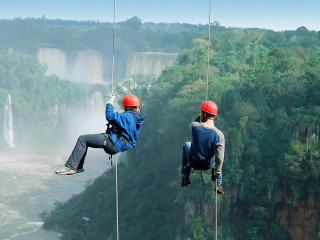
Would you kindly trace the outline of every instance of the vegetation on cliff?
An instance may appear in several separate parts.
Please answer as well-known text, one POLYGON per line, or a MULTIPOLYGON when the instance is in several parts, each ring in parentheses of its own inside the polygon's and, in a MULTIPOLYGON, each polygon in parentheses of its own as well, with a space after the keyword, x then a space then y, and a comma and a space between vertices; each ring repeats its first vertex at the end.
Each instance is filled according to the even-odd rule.
MULTIPOLYGON (((83 90, 78 86, 67 81, 61 80, 54 76, 49 77, 45 75, 45 67, 39 63, 35 57, 24 54, 11 54, 9 55, 0 55, 0 100, 1 106, 5 106, 7 96, 10 94, 12 99, 12 104, 13 120, 15 135, 15 143, 18 145, 31 145, 29 144, 43 145, 52 144, 61 133, 63 133, 65 120, 68 113, 68 108, 77 104, 83 97, 83 90)), ((0 111, 0 118, 3 119, 4 112, 0 111)), ((5 146, 4 141, 0 145, 5 146)))
MULTIPOLYGON (((226 195, 219 198, 219 239, 253 240, 258 239, 290 239, 284 225, 280 226, 274 219, 274 206, 288 197, 295 199, 303 198, 308 195, 313 195, 319 204, 320 181, 319 176, 320 163, 319 140, 320 106, 320 34, 302 27, 294 31, 274 32, 269 30, 253 29, 228 29, 213 35, 210 65, 209 99, 215 101, 219 107, 219 113, 215 122, 216 126, 224 132, 226 140, 226 157, 223 170, 226 195)), ((131 90, 143 99, 143 111, 145 121, 137 147, 127 153, 128 163, 119 165, 120 237, 124 239, 158 240, 163 239, 188 239, 199 240, 212 238, 214 229, 212 219, 213 192, 209 172, 204 175, 208 193, 204 194, 198 172, 192 175, 193 183, 187 188, 180 188, 180 160, 183 143, 190 139, 188 125, 198 113, 198 107, 205 98, 207 49, 206 40, 201 38, 192 40, 191 47, 180 54, 177 64, 165 70, 160 78, 149 91, 144 90, 150 85, 139 84, 131 90)), ((115 172, 107 171, 86 189, 83 193, 76 195, 66 203, 58 203, 55 209, 47 215, 43 214, 45 221, 44 228, 57 230, 63 233, 62 239, 78 239, 82 237, 82 217, 87 216, 91 219, 88 229, 88 239, 114 239, 116 234, 115 219, 115 172)))

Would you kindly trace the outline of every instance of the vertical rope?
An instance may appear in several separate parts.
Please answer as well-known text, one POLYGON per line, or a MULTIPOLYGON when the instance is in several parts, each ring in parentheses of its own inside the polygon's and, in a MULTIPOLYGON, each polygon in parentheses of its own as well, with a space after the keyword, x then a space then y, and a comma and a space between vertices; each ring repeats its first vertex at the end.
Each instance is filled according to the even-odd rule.
POLYGON ((119 240, 119 218, 118 203, 118 165, 117 154, 116 157, 116 208, 117 224, 117 240, 119 240))
MULTIPOLYGON (((114 0, 114 10, 113 33, 112 52, 112 87, 111 85, 112 92, 112 96, 114 93, 114 74, 115 56, 115 32, 116 14, 116 0, 114 0)), ((116 220, 117 236, 117 240, 119 240, 119 210, 118 203, 118 163, 117 154, 116 156, 116 172, 115 176, 116 180, 116 220)))
POLYGON ((112 95, 113 95, 114 85, 114 73, 115 57, 115 31, 116 15, 116 0, 114 0, 114 17, 113 21, 114 19, 113 26, 113 42, 112 53, 113 51, 112 58, 112 89, 111 87, 112 91, 112 95))
POLYGON ((218 238, 218 220, 217 222, 218 216, 218 202, 217 195, 218 195, 217 191, 218 187, 217 184, 217 180, 216 178, 215 185, 215 240, 219 239, 218 238))
POLYGON ((212 0, 209 0, 210 2, 209 18, 208 31, 208 42, 207 59, 207 74, 206 91, 206 100, 208 100, 208 89, 209 75, 210 59, 210 43, 211 39, 210 41, 211 29, 210 31, 211 27, 211 12, 212 4, 212 0))
MULTIPOLYGON (((207 60, 207 72, 206 91, 206 100, 208 100, 208 89, 209 77, 210 59, 210 53, 211 35, 211 20, 212 4, 212 0, 209 0, 210 4, 209 13, 208 34, 208 41, 207 60)), ((218 196, 217 190, 218 186, 217 185, 217 180, 216 178, 215 185, 215 240, 219 239, 218 238, 218 220, 217 222, 218 216, 218 203, 217 194, 218 196)))

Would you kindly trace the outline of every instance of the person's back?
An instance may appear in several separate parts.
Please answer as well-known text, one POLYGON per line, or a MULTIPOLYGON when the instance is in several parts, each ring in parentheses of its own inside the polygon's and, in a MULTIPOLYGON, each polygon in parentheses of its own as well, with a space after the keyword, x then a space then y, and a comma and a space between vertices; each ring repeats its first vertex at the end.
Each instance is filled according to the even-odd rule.
POLYGON ((181 187, 189 186, 192 182, 190 178, 191 171, 191 167, 200 170, 205 170, 212 169, 212 179, 213 181, 217 180, 218 184, 218 191, 220 194, 224 194, 222 187, 222 168, 224 157, 225 142, 223 133, 218 128, 214 126, 214 118, 218 111, 216 104, 210 101, 206 101, 201 104, 200 109, 201 110, 199 116, 191 124, 192 142, 186 142, 183 149, 182 160, 182 171, 181 169, 182 178, 181 187))
POLYGON ((216 146, 219 142, 219 141, 224 139, 223 133, 217 128, 213 125, 212 127, 207 127, 204 123, 196 122, 192 122, 191 127, 192 136, 191 153, 194 158, 201 161, 206 161, 211 159, 214 157, 215 153, 216 146))

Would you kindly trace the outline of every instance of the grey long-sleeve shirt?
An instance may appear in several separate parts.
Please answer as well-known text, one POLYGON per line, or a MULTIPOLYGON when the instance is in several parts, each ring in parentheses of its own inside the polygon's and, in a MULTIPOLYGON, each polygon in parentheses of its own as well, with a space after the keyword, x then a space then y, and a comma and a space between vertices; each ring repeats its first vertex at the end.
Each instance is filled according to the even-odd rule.
POLYGON ((222 173, 222 167, 224 159, 225 146, 225 142, 224 135, 217 127, 206 127, 203 123, 194 121, 196 122, 192 122, 190 128, 191 128, 192 136, 191 153, 194 158, 201 161, 204 160, 204 161, 209 160, 215 156, 215 172, 219 177, 222 173))

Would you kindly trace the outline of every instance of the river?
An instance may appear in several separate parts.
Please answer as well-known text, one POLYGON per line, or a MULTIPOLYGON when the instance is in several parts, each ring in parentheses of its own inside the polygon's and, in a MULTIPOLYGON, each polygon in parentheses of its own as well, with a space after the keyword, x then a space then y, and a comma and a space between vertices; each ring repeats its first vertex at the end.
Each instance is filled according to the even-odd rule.
POLYGON ((0 240, 60 240, 61 234, 56 232, 43 230, 41 227, 43 223, 39 214, 45 211, 50 212, 54 207, 56 202, 64 202, 74 195, 83 191, 86 185, 102 174, 110 165, 107 159, 107 155, 101 150, 91 149, 88 153, 83 173, 70 176, 60 176, 55 174, 54 170, 63 166, 71 150, 72 149, 31 149, 14 148, 6 150, 0 151, 0 236, 0 240))

